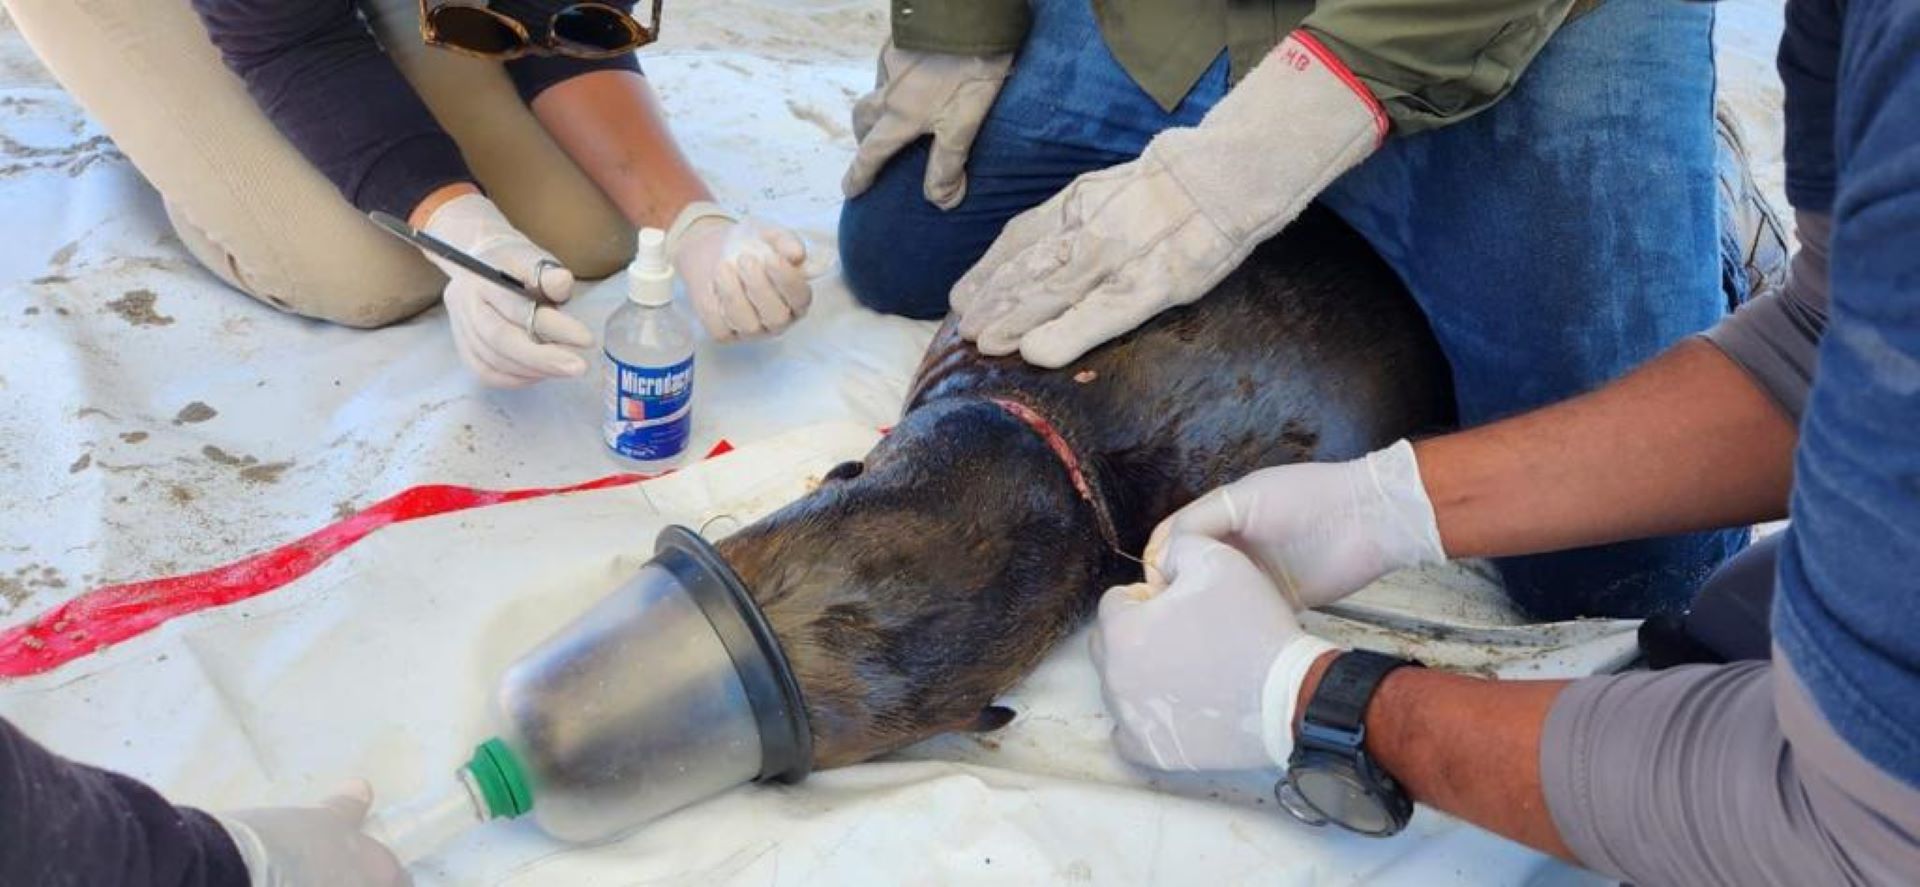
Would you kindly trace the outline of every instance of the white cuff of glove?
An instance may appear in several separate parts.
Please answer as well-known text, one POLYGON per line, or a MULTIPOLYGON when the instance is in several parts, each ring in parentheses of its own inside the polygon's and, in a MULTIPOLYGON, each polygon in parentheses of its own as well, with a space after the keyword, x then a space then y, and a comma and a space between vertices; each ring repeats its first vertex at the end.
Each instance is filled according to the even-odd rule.
POLYGON ((1295 746, 1295 725, 1300 690, 1312 665, 1324 654, 1345 649, 1315 636, 1302 634, 1282 649, 1270 667, 1262 695, 1262 738, 1269 757, 1275 766, 1283 769, 1287 767, 1295 746))
POLYGON ((666 232, 665 243, 666 253, 670 261, 677 256, 680 242, 687 232, 698 222, 708 218, 718 218, 734 224, 740 221, 739 215, 714 202, 708 201, 696 201, 685 206, 666 232))

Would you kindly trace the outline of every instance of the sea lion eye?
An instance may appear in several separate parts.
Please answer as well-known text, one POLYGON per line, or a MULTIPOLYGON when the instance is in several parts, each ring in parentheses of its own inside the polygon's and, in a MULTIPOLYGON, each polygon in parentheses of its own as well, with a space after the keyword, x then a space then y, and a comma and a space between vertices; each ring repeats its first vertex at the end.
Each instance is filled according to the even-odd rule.
POLYGON ((864 470, 864 463, 859 461, 849 461, 838 464, 825 475, 824 480, 829 481, 849 480, 859 476, 864 470))

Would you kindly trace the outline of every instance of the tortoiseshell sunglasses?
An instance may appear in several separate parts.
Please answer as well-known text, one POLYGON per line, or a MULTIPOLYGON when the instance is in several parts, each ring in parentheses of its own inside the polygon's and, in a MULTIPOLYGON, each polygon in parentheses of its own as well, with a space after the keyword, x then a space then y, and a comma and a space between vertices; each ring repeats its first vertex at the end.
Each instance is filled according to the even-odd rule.
POLYGON ((486 0, 448 0, 430 5, 429 0, 420 0, 420 28, 424 43, 477 57, 505 61, 533 55, 600 59, 631 52, 658 40, 662 0, 651 0, 651 25, 643 24, 618 7, 598 2, 580 2, 565 6, 551 16, 545 34, 537 40, 520 20, 490 8, 486 0))

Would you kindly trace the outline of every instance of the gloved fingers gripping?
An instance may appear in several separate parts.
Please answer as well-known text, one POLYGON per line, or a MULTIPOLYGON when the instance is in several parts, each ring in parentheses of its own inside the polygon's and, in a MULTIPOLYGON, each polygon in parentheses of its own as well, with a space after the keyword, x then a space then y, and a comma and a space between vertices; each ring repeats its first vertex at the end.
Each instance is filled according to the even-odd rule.
POLYGON ((504 369, 497 361, 497 356, 488 354, 485 349, 477 347, 462 347, 461 352, 471 370, 486 386, 503 389, 518 389, 528 387, 540 381, 540 377, 504 369))
POLYGON ((567 348, 556 344, 538 344, 528 337, 524 328, 502 316, 489 305, 480 307, 473 319, 473 330, 492 364, 513 374, 539 378, 582 375, 587 368, 585 360, 567 348))
MULTIPOLYGON (((522 237, 500 237, 476 250, 475 256, 540 290, 549 299, 556 302, 564 302, 571 298, 574 275, 550 253, 522 237)), ((488 284, 489 289, 505 292, 502 288, 488 284)))
POLYGON ((722 263, 715 273, 713 286, 715 295, 726 323, 736 337, 750 337, 762 334, 764 330, 746 292, 746 287, 741 275, 741 268, 736 260, 722 263))
POLYGON ((554 308, 541 307, 535 315, 535 331, 542 340, 574 348, 585 349, 593 347, 596 340, 590 329, 582 322, 554 308))
POLYGON ((486 305, 467 300, 465 296, 456 296, 448 300, 449 324, 453 335, 456 351, 462 362, 484 385, 496 388, 520 388, 532 383, 535 379, 503 370, 490 360, 474 327, 474 316, 477 312, 490 310, 486 305))
POLYGON ((689 277, 689 296, 696 313, 709 336, 716 342, 732 341, 736 336, 725 316, 720 298, 714 285, 719 268, 715 275, 700 283, 689 277), (696 286, 701 287, 699 291, 694 290, 696 286))
POLYGON ((784 299, 779 285, 772 276, 778 267, 790 267, 774 256, 748 255, 739 260, 739 274, 748 303, 756 315, 762 331, 769 334, 777 333, 793 323, 795 315, 784 299))
POLYGON ((899 114, 883 113, 859 143, 853 160, 842 183, 843 195, 848 199, 856 198, 870 187, 880 171, 902 150, 925 134, 925 128, 918 122, 899 114))
POLYGON ((1224 541, 1245 532, 1246 511, 1235 498, 1232 483, 1214 489, 1162 521, 1150 537, 1146 551, 1149 560, 1153 562, 1156 552, 1162 560, 1155 561, 1164 567, 1165 545, 1177 537, 1193 535, 1224 541))
POLYGON ((788 229, 779 226, 756 223, 761 239, 772 249, 775 254, 787 264, 803 269, 808 258, 808 252, 805 241, 788 229))
MULTIPOLYGON (((595 342, 592 332, 580 321, 555 309, 542 307, 536 311, 534 326, 535 331, 543 341, 578 348, 590 348, 595 342)), ((518 331, 520 341, 539 346, 526 337, 524 324, 529 305, 528 299, 498 287, 486 286, 478 291, 485 304, 481 311, 490 311, 518 331)), ((562 349, 551 352, 564 355, 579 363, 584 371, 584 362, 562 349)))
POLYGON ((781 263, 768 266, 769 278, 777 288, 781 298, 789 308, 795 320, 805 315, 810 309, 813 297, 812 288, 803 266, 781 263))
POLYGON ((540 266, 540 275, 534 283, 541 293, 551 301, 558 303, 563 303, 569 300, 576 280, 572 272, 563 266, 550 264, 540 266))
POLYGON ((812 291, 805 267, 808 252, 804 241, 789 230, 776 226, 754 223, 761 241, 755 251, 764 252, 764 270, 765 279, 791 316, 781 326, 789 325, 806 314, 812 303, 812 291))
POLYGON ((803 260, 799 263, 788 261, 784 254, 777 254, 764 266, 767 278, 795 321, 805 315, 812 305, 812 290, 803 260))

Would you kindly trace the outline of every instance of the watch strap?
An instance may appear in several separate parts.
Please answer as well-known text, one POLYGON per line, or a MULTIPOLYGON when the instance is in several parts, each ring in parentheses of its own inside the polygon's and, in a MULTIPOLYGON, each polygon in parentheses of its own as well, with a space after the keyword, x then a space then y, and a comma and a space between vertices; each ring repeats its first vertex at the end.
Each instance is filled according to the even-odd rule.
POLYGON ((1304 720, 1313 724, 1352 733, 1358 733, 1364 721, 1365 710, 1385 677, 1395 669, 1416 664, 1409 660, 1370 651, 1359 650, 1347 652, 1335 658, 1323 675, 1307 706, 1304 720))

